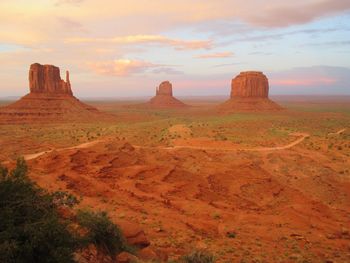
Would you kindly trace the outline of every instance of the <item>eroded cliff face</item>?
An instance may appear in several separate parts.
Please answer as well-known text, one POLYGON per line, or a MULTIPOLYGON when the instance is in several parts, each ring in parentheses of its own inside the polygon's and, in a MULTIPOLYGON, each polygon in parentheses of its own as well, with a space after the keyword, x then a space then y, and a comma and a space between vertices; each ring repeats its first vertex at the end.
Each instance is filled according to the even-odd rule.
POLYGON ((267 77, 261 72, 255 71, 248 71, 246 72, 242 72, 232 80, 231 85, 231 98, 239 97, 240 98, 268 98, 269 89, 269 85, 267 77))
POLYGON ((24 123, 47 122, 67 122, 74 121, 89 122, 93 120, 103 121, 113 119, 113 117, 107 114, 99 112, 96 108, 83 103, 73 96, 68 71, 66 73, 66 81, 62 80, 60 76, 60 71, 58 67, 51 65, 43 65, 36 63, 30 66, 29 73, 29 85, 30 93, 13 103, 4 107, 0 107, 0 124, 24 123))
POLYGON ((232 80, 231 85, 231 90, 230 99, 219 106, 218 108, 220 112, 224 112, 231 113, 229 112, 250 111, 254 111, 258 112, 263 111, 269 111, 282 110, 282 108, 277 104, 269 99, 269 84, 268 79, 262 72, 256 71, 245 71, 247 72, 242 72, 232 80))
POLYGON ((164 81, 158 86, 156 91, 156 95, 173 96, 172 88, 172 84, 168 81, 164 81))
POLYGON ((30 66, 29 73, 29 83, 30 93, 58 94, 73 95, 69 78, 69 71, 66 72, 66 81, 62 80, 60 76, 60 70, 58 67, 51 65, 42 65, 38 63, 35 63, 30 66))

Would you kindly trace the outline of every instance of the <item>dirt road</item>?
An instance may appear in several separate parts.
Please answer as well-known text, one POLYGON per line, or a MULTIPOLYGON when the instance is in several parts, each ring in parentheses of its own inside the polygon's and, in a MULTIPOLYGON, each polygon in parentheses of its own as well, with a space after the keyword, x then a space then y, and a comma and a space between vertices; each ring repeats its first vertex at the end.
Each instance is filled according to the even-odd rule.
POLYGON ((219 151, 235 151, 239 150, 244 151, 272 151, 288 149, 293 147, 302 142, 306 138, 310 136, 309 134, 305 133, 294 133, 289 135, 293 136, 297 136, 299 138, 294 141, 288 144, 283 146, 269 147, 246 148, 232 148, 220 149, 212 147, 198 146, 183 146, 165 147, 161 149, 164 149, 168 150, 183 149, 191 149, 219 151))
POLYGON ((53 151, 58 151, 74 149, 81 149, 88 148, 97 144, 103 141, 104 140, 95 140, 95 141, 83 143, 79 145, 70 147, 55 149, 50 150, 46 151, 44 151, 37 153, 24 155, 23 158, 26 160, 30 160, 35 159, 47 153, 49 153, 53 151))
POLYGON ((343 129, 342 129, 334 133, 330 133, 327 135, 339 135, 346 131, 348 129, 345 128, 343 129))
MULTIPOLYGON (((294 141, 284 146, 268 147, 246 148, 217 149, 217 148, 201 146, 185 146, 163 147, 159 147, 157 148, 167 150, 188 149, 194 149, 212 151, 256 151, 260 152, 271 151, 275 151, 289 149, 299 144, 311 135, 304 133, 293 133, 289 135, 299 137, 294 141)), ((91 142, 87 142, 79 145, 70 147, 55 149, 50 150, 32 154, 28 154, 23 156, 25 160, 30 160, 35 159, 47 153, 54 151, 60 151, 74 149, 79 149, 88 148, 97 144, 105 140, 96 140, 91 142)), ((347 129, 345 128, 331 134, 341 135, 347 129)), ((141 146, 133 146, 136 148, 144 148, 141 146)), ((148 148, 150 147, 145 147, 148 148)))

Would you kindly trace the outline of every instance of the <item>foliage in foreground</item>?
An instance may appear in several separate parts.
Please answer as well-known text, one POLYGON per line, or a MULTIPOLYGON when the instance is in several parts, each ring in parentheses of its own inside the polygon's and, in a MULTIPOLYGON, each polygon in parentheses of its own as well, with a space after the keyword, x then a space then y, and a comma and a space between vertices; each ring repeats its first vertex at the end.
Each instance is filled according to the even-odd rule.
POLYGON ((92 243, 98 248, 112 257, 125 250, 131 251, 127 247, 123 236, 118 227, 111 222, 106 213, 102 212, 97 213, 86 211, 80 211, 77 216, 79 225, 88 231, 85 235, 73 231, 71 226, 72 222, 61 217, 58 211, 59 206, 72 207, 79 202, 74 196, 64 192, 49 193, 39 187, 30 180, 27 176, 28 167, 23 159, 18 159, 16 167, 10 171, 6 168, 0 165, 0 262, 16 263, 33 262, 39 263, 44 262, 66 263, 74 262, 74 252, 87 246, 92 243))
POLYGON ((112 223, 108 216, 106 212, 93 212, 84 210, 80 210, 77 214, 77 220, 80 226, 84 228, 88 231, 85 237, 86 242, 94 245, 105 253, 111 256, 118 254, 124 251, 130 251, 130 249, 127 245, 124 237, 119 227, 112 223))
POLYGON ((18 159, 16 168, 9 172, 6 168, 0 167, 0 237, 0 262, 73 262, 73 253, 76 247, 75 239, 67 228, 68 222, 62 220, 59 216, 52 196, 38 187, 26 177, 28 167, 23 159, 18 159))
POLYGON ((184 263, 215 263, 216 261, 214 255, 211 254, 203 250, 196 250, 187 255, 183 256, 182 261, 184 263))

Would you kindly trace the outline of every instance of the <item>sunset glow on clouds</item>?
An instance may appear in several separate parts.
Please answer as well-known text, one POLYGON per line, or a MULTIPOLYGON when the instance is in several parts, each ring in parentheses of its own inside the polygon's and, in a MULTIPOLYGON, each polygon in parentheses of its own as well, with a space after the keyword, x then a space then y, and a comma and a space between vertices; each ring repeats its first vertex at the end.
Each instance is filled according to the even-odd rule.
POLYGON ((94 96, 94 88, 98 86, 98 96, 117 96, 153 95, 154 87, 164 80, 172 80, 176 95, 225 95, 229 93, 230 80, 242 70, 257 70, 265 72, 270 80, 271 92, 275 94, 313 93, 318 94, 325 93, 350 94, 350 2, 342 0, 308 0, 291 2, 276 0, 261 1, 257 0, 236 1, 232 0, 180 0, 176 1, 152 0, 131 0, 127 1, 113 0, 0 0, 0 60, 3 68, 0 73, 1 89, 1 96, 23 95, 28 91, 27 72, 30 64, 35 62, 58 65, 62 70, 70 69, 74 92, 79 96, 94 96))
POLYGON ((233 52, 220 52, 216 53, 204 54, 196 56, 196 58, 228 58, 233 56, 233 52))
POLYGON ((321 76, 321 77, 314 79, 280 79, 282 80, 275 79, 270 82, 270 85, 289 86, 315 86, 324 85, 335 84, 337 81, 337 79, 326 78, 321 76))
POLYGON ((128 45, 133 44, 155 44, 169 46, 173 47, 178 50, 195 49, 208 49, 212 48, 212 40, 185 40, 173 39, 158 35, 130 35, 132 36, 127 36, 108 38, 75 38, 67 39, 65 43, 98 43, 107 44, 107 43, 128 45))
POLYGON ((123 59, 118 59, 118 60, 103 62, 89 63, 90 65, 92 70, 99 74, 118 76, 128 76, 135 73, 141 73, 146 71, 147 69, 152 68, 159 67, 159 65, 156 65, 149 62, 135 60, 123 59))

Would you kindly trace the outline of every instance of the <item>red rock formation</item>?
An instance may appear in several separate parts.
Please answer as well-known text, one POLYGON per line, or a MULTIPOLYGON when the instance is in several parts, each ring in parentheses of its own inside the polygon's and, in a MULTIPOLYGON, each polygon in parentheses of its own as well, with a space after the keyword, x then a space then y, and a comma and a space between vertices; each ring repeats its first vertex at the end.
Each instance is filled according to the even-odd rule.
POLYGON ((261 72, 255 71, 249 71, 245 72, 242 72, 232 80, 231 85, 231 98, 237 97, 262 98, 268 98, 269 86, 267 77, 261 72))
POLYGON ((156 88, 156 95, 162 95, 169 96, 173 96, 172 89, 172 84, 168 81, 163 81, 160 85, 160 86, 156 88))
POLYGON ((163 81, 156 89, 156 96, 150 99, 150 101, 146 105, 155 108, 178 108, 187 107, 187 105, 182 102, 174 97, 173 98, 172 85, 169 81, 163 81))
POLYGON ((45 122, 88 121, 95 120, 109 120, 113 119, 112 116, 99 112, 96 108, 83 103, 73 96, 69 79, 69 71, 66 72, 66 82, 60 78, 60 72, 59 68, 51 65, 42 65, 35 63, 30 66, 29 75, 29 83, 30 93, 26 95, 19 100, 5 107, 0 108, 0 123, 22 123, 45 122))
POLYGON ((261 72, 255 71, 248 71, 246 72, 242 72, 232 80, 231 85, 231 95, 229 100, 219 106, 219 110, 224 112, 245 111, 260 111, 279 110, 283 109, 279 105, 272 101, 268 98, 269 90, 269 85, 267 77, 261 72))
POLYGON ((30 66, 29 75, 29 81, 30 93, 35 93, 58 94, 62 94, 73 95, 69 79, 69 73, 70 72, 66 71, 66 81, 62 80, 60 76, 60 70, 58 67, 51 65, 42 65, 38 63, 35 63, 30 66))

